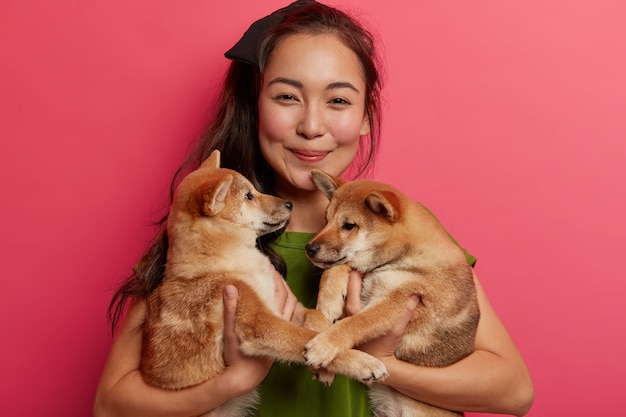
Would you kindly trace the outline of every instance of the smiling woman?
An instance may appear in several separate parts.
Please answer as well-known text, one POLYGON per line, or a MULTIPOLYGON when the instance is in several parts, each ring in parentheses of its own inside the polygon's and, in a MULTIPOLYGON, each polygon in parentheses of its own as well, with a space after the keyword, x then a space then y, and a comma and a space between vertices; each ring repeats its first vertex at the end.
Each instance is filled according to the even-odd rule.
MULTIPOLYGON (((259 143, 264 157, 276 172, 275 190, 279 194, 290 189, 315 190, 309 171, 316 168, 339 176, 352 162, 359 146, 360 138, 369 133, 369 123, 364 105, 365 83, 357 56, 333 35, 304 34, 291 36, 280 42, 268 61, 263 73, 261 91, 259 97, 259 143)), ((314 230, 320 225, 313 225, 314 230)))
MULTIPOLYGON (((263 236, 258 244, 285 278, 287 285, 279 284, 275 302, 284 319, 291 318, 298 298, 312 306, 317 294, 320 273, 306 257, 305 244, 324 224, 328 199, 313 184, 310 171, 317 169, 339 176, 352 166, 359 172, 366 171, 376 155, 380 112, 380 85, 376 46, 371 36, 357 21, 338 9, 312 1, 301 0, 258 22, 273 21, 259 36, 244 35, 243 42, 254 42, 253 54, 229 51, 228 56, 233 60, 227 74, 216 115, 202 139, 181 168, 179 174, 197 166, 216 149, 222 154, 221 166, 242 172, 263 193, 276 195, 293 203, 290 221, 282 233, 263 236)), ((97 415, 199 415, 260 386, 259 416, 277 417, 298 415, 356 417, 371 415, 363 383, 339 374, 329 388, 313 380, 308 367, 269 363, 266 358, 248 357, 241 354, 233 323, 237 310, 237 288, 227 288, 224 294, 224 359, 227 365, 224 372, 195 386, 177 391, 160 390, 145 384, 139 369, 142 335, 137 329, 143 321, 151 319, 144 302, 163 279, 163 267, 167 264, 168 234, 162 230, 128 279, 120 288, 110 304, 115 326, 127 299, 133 300, 128 316, 123 322, 101 379, 95 406, 97 415)), ((389 333, 358 347, 384 362, 391 375, 386 384, 415 399, 453 410, 471 410, 524 414, 532 401, 533 389, 523 359, 477 283, 482 317, 478 327, 474 353, 453 365, 443 368, 422 367, 394 358, 393 349, 417 305, 417 299, 408 295, 395 327, 389 333)), ((354 272, 346 299, 346 313, 359 310, 361 274, 354 272)))
MULTIPOLYGON (((626 117, 626 29, 626 3, 622 0, 570 1, 429 1, 319 0, 345 9, 375 30, 385 63, 382 147, 370 176, 394 185, 431 208, 457 240, 479 257, 476 270, 488 296, 529 363, 538 395, 528 416, 618 416, 626 406, 623 384, 626 374, 626 333, 618 331, 626 321, 623 254, 626 237, 626 117)), ((291 0, 239 0, 217 1, 123 0, 93 1, 3 0, 0 4, 0 171, 3 195, 0 211, 2 275, 1 279, 0 416, 58 415, 80 417, 90 415, 99 378, 113 342, 106 313, 115 284, 129 274, 155 233, 154 223, 167 211, 168 183, 215 109, 229 61, 223 56, 254 20, 287 5, 291 0)), ((315 299, 315 283, 307 264, 290 264, 291 286, 315 299)), ((250 163, 249 144, 229 151, 232 167, 241 159, 259 185, 264 168, 250 163)), ((298 253, 310 235, 281 234, 281 254, 298 253)), ((259 137, 238 122, 219 126, 231 137, 259 137)), ((344 175, 358 171, 369 154, 367 135, 353 165, 344 175)), ((232 78, 250 89, 262 85, 242 70, 232 78)), ((252 98, 232 106, 239 113, 258 107, 252 98)), ((298 393, 295 381, 285 387, 285 396, 298 393)), ((258 66, 254 41, 250 66, 258 66)), ((236 91, 257 99, 258 91, 236 91)), ((124 358, 130 351, 116 349, 124 358)))

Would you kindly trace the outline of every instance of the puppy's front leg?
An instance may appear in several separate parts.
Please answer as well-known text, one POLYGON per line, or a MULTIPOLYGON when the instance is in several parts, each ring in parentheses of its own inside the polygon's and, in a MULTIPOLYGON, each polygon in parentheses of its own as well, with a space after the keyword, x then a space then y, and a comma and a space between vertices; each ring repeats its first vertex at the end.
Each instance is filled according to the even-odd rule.
POLYGON ((344 313, 345 300, 347 296, 349 277, 352 268, 347 265, 338 265, 328 269, 323 272, 319 287, 317 305, 316 309, 320 311, 332 324, 342 317, 344 313))
MULTIPOLYGON (((240 340, 240 349, 249 356, 267 356, 284 361, 305 364, 303 353, 305 344, 315 336, 316 332, 283 320, 265 310, 255 311, 255 318, 251 321, 241 321, 236 324, 236 331, 240 340)), ((334 361, 323 368, 316 367, 312 369, 315 377, 329 386, 337 373, 346 375, 351 378, 367 383, 383 379, 388 376, 385 366, 380 360, 364 352, 352 348, 338 353, 334 361)))
POLYGON ((305 311, 298 313, 302 316, 296 322, 292 321, 296 324, 315 331, 317 333, 321 332, 330 326, 333 323, 325 317, 320 311, 312 309, 301 308, 305 311))
POLYGON ((320 333, 305 345, 305 357, 309 366, 316 367, 324 367, 331 363, 335 357, 344 351, 381 336, 389 332, 396 324, 403 312, 407 297, 392 294, 391 296, 379 300, 375 303, 369 305, 355 315, 344 318, 320 333))

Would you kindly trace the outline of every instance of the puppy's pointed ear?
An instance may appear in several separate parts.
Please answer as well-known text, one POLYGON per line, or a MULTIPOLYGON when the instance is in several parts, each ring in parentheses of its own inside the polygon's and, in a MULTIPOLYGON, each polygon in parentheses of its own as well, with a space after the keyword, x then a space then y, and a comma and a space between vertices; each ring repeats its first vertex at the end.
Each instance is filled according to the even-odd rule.
POLYGON ((337 177, 335 177, 323 171, 319 170, 311 170, 311 176, 314 183, 319 190, 323 192, 326 197, 330 200, 333 194, 345 181, 337 177))
POLYGON ((220 157, 221 155, 219 150, 214 150, 201 165, 201 168, 219 168, 220 166, 220 157))
POLYGON ((220 212, 224 208, 226 199, 233 179, 233 175, 225 175, 216 185, 208 187, 204 190, 202 198, 203 198, 202 213, 208 216, 213 216, 220 212))
POLYGON ((373 191, 365 198, 365 204, 373 213, 384 216, 388 221, 392 222, 396 221, 399 215, 399 201, 394 193, 383 191, 373 191))

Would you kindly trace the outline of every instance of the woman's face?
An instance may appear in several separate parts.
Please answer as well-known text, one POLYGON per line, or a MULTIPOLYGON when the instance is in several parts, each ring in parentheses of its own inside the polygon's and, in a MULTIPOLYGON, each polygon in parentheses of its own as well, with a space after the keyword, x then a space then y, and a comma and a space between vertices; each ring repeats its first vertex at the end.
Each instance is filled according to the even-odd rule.
POLYGON ((323 34, 300 34, 287 37, 280 42, 270 56, 263 74, 262 84, 258 102, 259 110, 259 135, 260 147, 264 157, 276 173, 276 191, 301 190, 315 190, 309 171, 315 168, 323 170, 333 175, 339 175, 350 165, 358 149, 360 137, 368 134, 370 129, 365 107, 365 85, 360 63, 356 55, 333 35, 323 34))

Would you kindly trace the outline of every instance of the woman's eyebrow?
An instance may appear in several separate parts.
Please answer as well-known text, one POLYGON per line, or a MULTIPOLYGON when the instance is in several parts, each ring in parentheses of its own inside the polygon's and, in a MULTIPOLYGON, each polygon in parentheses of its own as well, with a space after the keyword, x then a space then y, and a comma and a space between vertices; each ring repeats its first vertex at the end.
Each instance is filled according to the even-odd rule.
MULTIPOLYGON (((280 83, 283 83, 298 88, 303 88, 303 84, 299 81, 283 77, 277 77, 269 82, 269 85, 280 83)), ((353 90, 359 94, 359 90, 350 82, 338 81, 339 82, 334 82, 330 84, 326 87, 326 90, 340 89, 344 88, 348 88, 353 90)))
POLYGON ((358 93, 359 93, 359 91, 352 83, 348 82, 336 82, 329 84, 326 89, 329 90, 335 89, 348 88, 353 90, 358 93))
POLYGON ((280 83, 282 83, 290 85, 297 88, 303 88, 303 84, 300 82, 292 79, 281 77, 277 77, 269 82, 269 85, 280 83))

